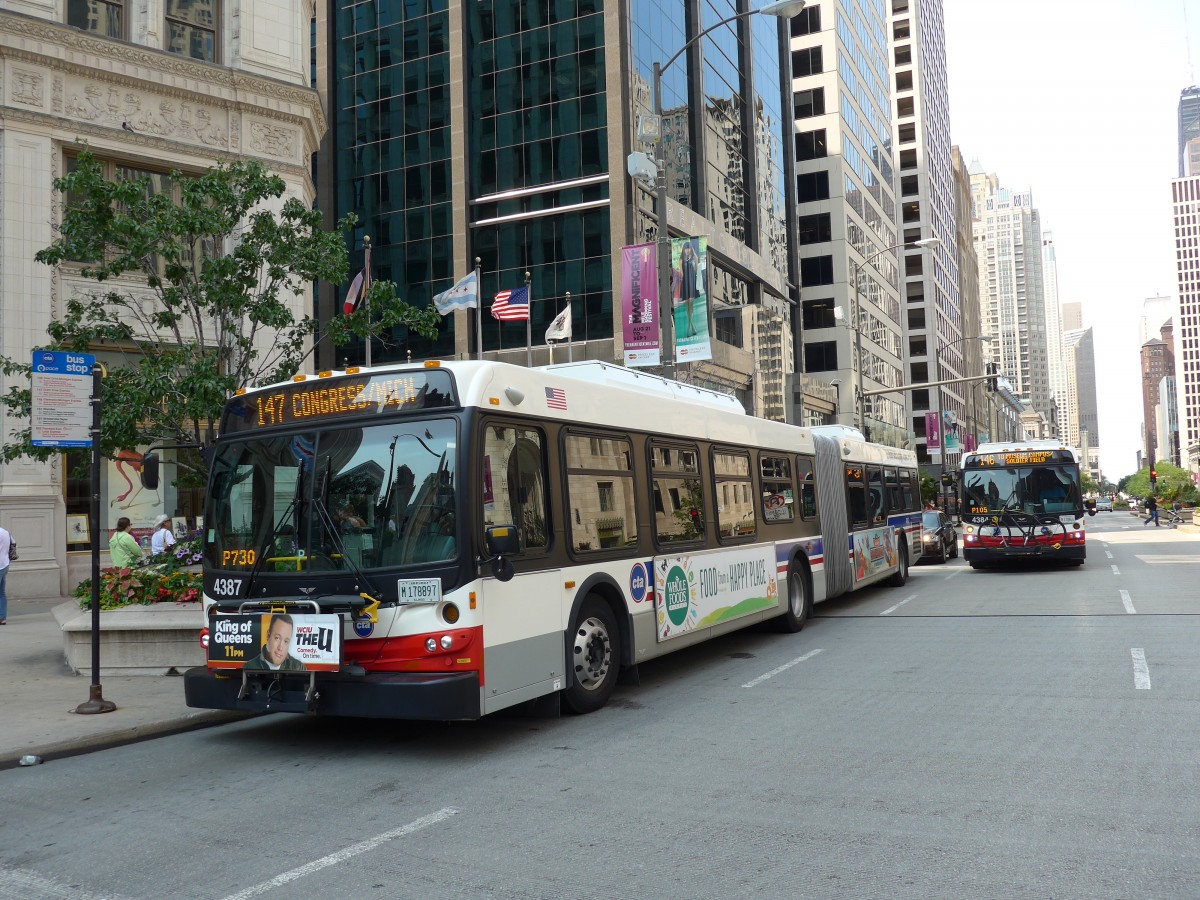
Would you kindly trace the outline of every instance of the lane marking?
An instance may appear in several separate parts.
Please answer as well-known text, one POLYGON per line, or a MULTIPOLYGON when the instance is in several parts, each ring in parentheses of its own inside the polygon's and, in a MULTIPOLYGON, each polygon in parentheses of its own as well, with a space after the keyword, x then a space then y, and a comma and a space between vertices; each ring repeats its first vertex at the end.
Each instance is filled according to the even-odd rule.
POLYGON ((1115 557, 1114 556, 1112 552, 1108 550, 1105 550, 1106 556, 1111 559, 1115 557))
POLYGON ((955 568, 950 574, 945 576, 943 580, 947 580, 956 576, 960 574, 967 569, 965 566, 960 566, 955 568))
POLYGON ((1120 575, 1119 567, 1115 564, 1111 566, 1112 572, 1112 574, 1116 575, 1120 575))
POLYGON ((25 900, 120 900, 120 896, 107 891, 102 894, 95 894, 75 886, 54 881, 29 870, 0 868, 0 897, 19 897, 25 900))
POLYGON ((1149 672, 1143 648, 1131 648, 1131 655, 1133 664, 1135 684, 1135 688, 1141 690, 1151 690, 1151 685, 1149 672))
POLYGON ((916 593, 905 598, 898 603, 884 611, 879 615, 885 616, 890 614, 908 602, 916 598, 916 593))
POLYGON ((743 688, 752 688, 783 672, 800 663, 809 659, 822 652, 824 649, 815 649, 756 678, 742 685, 743 688))
POLYGON ((413 833, 443 821, 457 814, 458 809, 447 807, 409 823, 399 828, 381 834, 281 874, 272 879, 228 896, 223 900, 244 900, 285 884, 333 865, 338 864, 375 848, 387 842, 413 833))
POLYGON ((1121 601, 1125 606, 1125 612, 1129 613, 1132 616, 1138 611, 1133 608, 1133 601, 1129 595, 1129 591, 1121 591, 1121 601))

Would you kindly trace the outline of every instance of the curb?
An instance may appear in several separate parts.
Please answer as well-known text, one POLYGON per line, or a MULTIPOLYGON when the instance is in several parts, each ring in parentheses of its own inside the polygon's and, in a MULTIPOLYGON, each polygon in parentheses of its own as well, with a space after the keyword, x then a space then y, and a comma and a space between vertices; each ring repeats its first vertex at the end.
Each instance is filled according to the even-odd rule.
POLYGON ((143 741, 207 728, 254 718, 266 714, 218 710, 214 711, 200 711, 158 722, 105 732, 23 749, 12 756, 0 758, 0 771, 18 767, 21 756, 36 755, 46 762, 136 743, 143 741))

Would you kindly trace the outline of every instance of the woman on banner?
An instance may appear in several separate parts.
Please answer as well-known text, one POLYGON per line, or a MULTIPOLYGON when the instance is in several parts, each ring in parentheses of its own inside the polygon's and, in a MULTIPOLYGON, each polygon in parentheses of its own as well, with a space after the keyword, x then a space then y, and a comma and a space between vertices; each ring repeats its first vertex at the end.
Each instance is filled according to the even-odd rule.
POLYGON ((684 307, 686 315, 687 331, 685 337, 692 337, 696 336, 694 313, 695 302, 699 295, 698 254, 693 240, 687 240, 681 248, 678 275, 678 298, 684 307))

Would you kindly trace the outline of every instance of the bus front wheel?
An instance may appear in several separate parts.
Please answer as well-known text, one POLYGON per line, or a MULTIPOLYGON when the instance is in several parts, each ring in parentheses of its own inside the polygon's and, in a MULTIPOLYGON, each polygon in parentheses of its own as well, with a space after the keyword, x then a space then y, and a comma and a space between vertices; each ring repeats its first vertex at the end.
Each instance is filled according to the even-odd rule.
POLYGON ((577 714, 590 713, 604 706, 615 688, 619 666, 619 652, 616 645, 618 634, 616 622, 610 607, 596 596, 588 596, 581 607, 571 633, 572 641, 569 664, 573 671, 573 681, 561 696, 566 709, 577 714))
POLYGON ((778 631, 789 633, 799 632, 803 628, 811 610, 811 595, 807 575, 803 568, 793 564, 789 569, 786 583, 787 595, 787 605, 785 613, 772 621, 778 631))

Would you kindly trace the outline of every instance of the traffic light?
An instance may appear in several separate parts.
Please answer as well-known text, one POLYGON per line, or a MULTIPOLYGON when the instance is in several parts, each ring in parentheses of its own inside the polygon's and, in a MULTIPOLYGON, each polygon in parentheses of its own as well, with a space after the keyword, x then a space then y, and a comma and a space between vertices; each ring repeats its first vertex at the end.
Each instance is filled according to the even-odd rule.
POLYGON ((1150 481, 1152 486, 1156 485, 1157 481, 1157 475, 1155 467, 1151 467, 1150 472, 1150 481))
POLYGON ((998 388, 998 368, 996 364, 992 363, 987 363, 989 377, 986 383, 986 390, 990 392, 995 392, 998 388))
POLYGON ((941 484, 944 486, 952 486, 954 482, 954 478, 952 473, 948 472, 942 472, 941 477, 941 484))

